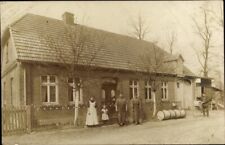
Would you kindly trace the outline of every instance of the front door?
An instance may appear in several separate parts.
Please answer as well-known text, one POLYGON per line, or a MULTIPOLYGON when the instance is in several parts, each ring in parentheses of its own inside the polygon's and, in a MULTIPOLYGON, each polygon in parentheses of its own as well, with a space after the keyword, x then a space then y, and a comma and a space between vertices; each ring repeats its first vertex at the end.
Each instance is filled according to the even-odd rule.
POLYGON ((110 116, 114 114, 115 110, 115 105, 116 97, 115 99, 116 95, 115 97, 116 88, 116 84, 110 83, 104 83, 102 86, 102 90, 103 94, 101 95, 103 95, 102 99, 102 103, 106 105, 109 111, 109 114, 110 116))
POLYGON ((178 81, 176 85, 176 101, 180 102, 180 104, 181 106, 179 107, 184 108, 184 98, 183 97, 184 93, 183 86, 183 82, 182 81, 178 81))

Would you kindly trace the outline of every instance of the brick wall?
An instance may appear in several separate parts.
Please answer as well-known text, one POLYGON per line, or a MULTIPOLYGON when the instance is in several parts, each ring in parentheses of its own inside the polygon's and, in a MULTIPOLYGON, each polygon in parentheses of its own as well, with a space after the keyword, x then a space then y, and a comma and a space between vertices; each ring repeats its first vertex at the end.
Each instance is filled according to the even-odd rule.
MULTIPOLYGON (((69 117, 73 118, 74 114, 74 109, 70 108, 71 109, 65 109, 69 105, 67 93, 67 87, 63 80, 65 81, 65 74, 64 70, 53 66, 49 67, 38 66, 32 67, 32 70, 30 66, 30 71, 27 71, 27 79, 31 81, 32 84, 27 84, 30 88, 29 93, 30 91, 31 95, 27 94, 27 97, 32 97, 26 99, 32 101, 37 108, 35 112, 36 112, 34 116, 35 120, 42 119, 54 118, 63 117, 67 118, 69 117), (59 82, 58 86, 59 92, 59 105, 58 109, 52 108, 50 111, 49 108, 44 110, 39 108, 43 105, 42 104, 40 93, 40 76, 43 75, 57 75, 59 82)), ((78 75, 83 81, 83 100, 86 105, 90 96, 94 96, 97 102, 98 106, 99 120, 100 116, 101 94, 101 89, 103 81, 102 80, 103 77, 110 77, 112 76, 118 78, 117 86, 117 90, 121 91, 125 97, 128 101, 128 120, 132 123, 132 115, 131 104, 129 98, 129 79, 139 79, 139 87, 140 97, 142 97, 143 107, 143 119, 150 119, 152 115, 153 109, 153 102, 146 102, 144 98, 144 84, 145 76, 128 73, 120 72, 122 73, 117 73, 98 71, 93 72, 89 73, 83 72, 81 71, 78 75)), ((161 91, 160 89, 156 92, 157 110, 167 109, 171 109, 171 100, 174 101, 174 92, 175 94, 174 85, 175 85, 174 78, 163 77, 164 81, 168 81, 168 85, 169 99, 168 101, 161 101, 161 91)), ((85 106, 81 111, 80 116, 84 119, 83 122, 84 123, 86 115, 85 106)))

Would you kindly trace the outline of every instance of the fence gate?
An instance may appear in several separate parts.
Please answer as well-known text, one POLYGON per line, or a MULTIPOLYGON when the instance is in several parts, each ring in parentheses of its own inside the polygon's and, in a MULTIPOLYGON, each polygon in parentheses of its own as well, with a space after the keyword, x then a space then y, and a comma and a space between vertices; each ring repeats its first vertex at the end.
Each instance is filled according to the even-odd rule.
POLYGON ((2 109, 2 134, 4 135, 8 135, 20 133, 25 133, 30 132, 31 128, 30 121, 31 123, 30 116, 30 106, 24 106, 16 107, 8 106, 4 106, 2 109))

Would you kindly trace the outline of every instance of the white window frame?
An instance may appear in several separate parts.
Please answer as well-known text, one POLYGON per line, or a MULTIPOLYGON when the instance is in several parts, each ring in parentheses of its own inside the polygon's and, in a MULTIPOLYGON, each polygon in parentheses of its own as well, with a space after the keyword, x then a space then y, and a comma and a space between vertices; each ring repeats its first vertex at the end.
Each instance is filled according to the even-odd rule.
MULTIPOLYGON (((132 89, 132 98, 129 99, 131 99, 134 98, 134 94, 136 94, 134 93, 136 88, 137 89, 137 94, 139 98, 139 81, 138 80, 129 80, 132 81, 132 84, 130 85, 130 82, 129 82, 129 89, 131 88, 132 89), (135 83, 134 83, 135 81, 138 83, 135 85, 135 83)), ((130 90, 129 91, 130 92, 130 90)), ((130 94, 129 94, 130 95, 130 94)), ((130 96, 129 97, 130 97, 130 96)))
POLYGON ((102 89, 102 99, 105 100, 106 94, 105 95, 105 91, 106 90, 102 89))
MULTIPOLYGON (((78 91, 77 89, 75 95, 78 95, 79 99, 79 104, 83 104, 83 91, 82 80, 78 77, 76 78, 79 78, 80 84, 80 90, 78 91)), ((68 87, 69 85, 68 90, 69 88, 70 87, 75 88, 76 87, 75 82, 75 78, 68 78, 68 87), (69 82, 69 79, 72 79, 73 81, 74 82, 69 82)), ((71 101, 70 99, 69 102, 71 104, 75 104, 75 97, 77 96, 73 96, 73 100, 71 101)), ((69 97, 69 93, 67 90, 67 95, 69 100, 70 95, 69 97)))
POLYGON ((178 86, 175 88, 179 89, 180 87, 180 82, 178 80, 176 85, 178 86))
POLYGON ((168 82, 164 81, 163 80, 161 88, 163 91, 162 90, 162 95, 161 98, 162 96, 162 101, 167 101, 168 99, 168 82), (166 95, 165 93, 166 91, 166 95))
POLYGON ((41 85, 40 89, 41 87, 41 94, 40 92, 41 98, 42 99, 43 99, 42 92, 42 86, 47 86, 47 102, 43 102, 43 100, 41 100, 42 102, 42 104, 47 105, 55 105, 59 104, 58 97, 58 80, 56 75, 42 75, 40 78, 41 85), (53 102, 50 102, 50 86, 55 86, 55 98, 56 96, 55 100, 57 101, 53 102), (43 76, 47 76, 47 82, 42 82, 42 78, 43 76), (50 76, 54 76, 55 78, 55 82, 50 82, 50 76))
MULTIPOLYGON (((147 89, 147 99, 146 96, 145 96, 145 99, 146 101, 152 101, 154 99, 152 98, 152 87, 151 88, 150 81, 145 81, 145 94, 147 89), (148 91, 151 90, 151 92, 148 91), (151 98, 150 98, 151 97, 151 98)), ((146 95, 146 94, 145 95, 146 95)))

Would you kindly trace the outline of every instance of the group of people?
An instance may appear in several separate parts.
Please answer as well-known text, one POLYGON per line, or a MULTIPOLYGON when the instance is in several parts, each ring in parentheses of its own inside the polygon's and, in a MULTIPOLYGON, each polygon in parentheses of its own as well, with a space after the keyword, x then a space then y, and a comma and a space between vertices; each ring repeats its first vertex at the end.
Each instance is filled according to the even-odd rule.
MULTIPOLYGON (((115 101, 115 103, 113 107, 117 113, 118 121, 119 126, 124 126, 126 122, 126 119, 128 110, 127 101, 125 97, 124 97, 121 92, 118 97, 115 101)), ((88 108, 86 118, 86 125, 89 126, 95 126, 99 124, 97 113, 97 105, 95 100, 94 97, 91 97, 88 103, 88 108)), ((132 104, 133 116, 133 120, 135 124, 140 124, 140 115, 141 105, 141 101, 138 96, 136 96, 131 100, 132 104)), ((109 117, 109 110, 106 105, 107 104, 103 104, 101 110, 101 119, 104 124, 108 124, 107 123, 110 118, 109 117)))
MULTIPOLYGON (((126 122, 126 119, 128 110, 127 101, 125 97, 120 93, 117 99, 113 100, 114 104, 111 104, 108 106, 114 109, 110 111, 112 112, 116 111, 117 113, 118 123, 120 126, 124 126, 126 122)), ((91 97, 88 103, 88 108, 86 118, 86 125, 89 126, 95 126, 99 124, 97 113, 97 105, 95 100, 94 97, 91 97)), ((142 107, 142 104, 139 96, 134 96, 131 101, 133 114, 133 122, 136 124, 140 124, 140 111, 142 107)), ((206 96, 204 92, 201 98, 201 109, 203 113, 204 116, 209 116, 209 104, 211 100, 213 99, 206 96)), ((110 109, 108 109, 106 104, 103 104, 101 110, 101 119, 103 123, 103 124, 107 124, 108 120, 110 119, 109 114, 110 109)))

